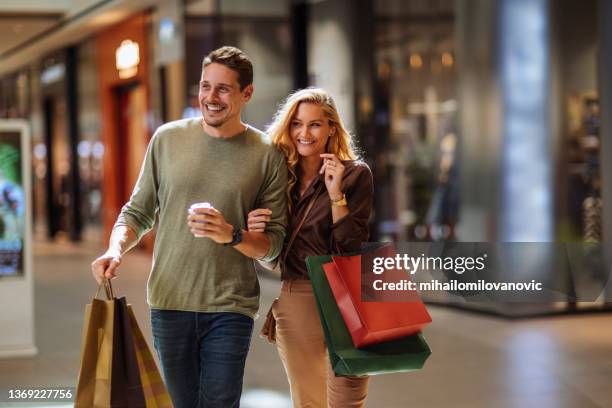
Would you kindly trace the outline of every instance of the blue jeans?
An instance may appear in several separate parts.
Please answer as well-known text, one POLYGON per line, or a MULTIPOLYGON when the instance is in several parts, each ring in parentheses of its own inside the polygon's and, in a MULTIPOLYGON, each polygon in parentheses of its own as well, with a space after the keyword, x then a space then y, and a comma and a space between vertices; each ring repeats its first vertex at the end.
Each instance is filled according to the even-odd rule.
POLYGON ((239 407, 246 357, 249 349, 254 320, 248 316, 236 313, 205 313, 151 309, 151 317, 154 345, 159 357, 164 378, 175 408, 221 408, 239 407))

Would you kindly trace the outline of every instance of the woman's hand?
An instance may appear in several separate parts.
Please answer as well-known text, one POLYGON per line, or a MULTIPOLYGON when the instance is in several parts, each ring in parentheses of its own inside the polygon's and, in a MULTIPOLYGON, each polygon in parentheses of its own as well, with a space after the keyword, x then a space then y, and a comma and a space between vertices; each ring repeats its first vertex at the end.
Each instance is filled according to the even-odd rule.
POLYGON ((247 224, 249 232, 265 232, 266 227, 268 222, 270 221, 270 217, 272 213, 269 209, 260 208, 249 212, 248 217, 247 224))
POLYGON ((336 201, 341 200, 343 195, 342 190, 342 180, 345 168, 341 161, 333 154, 324 153, 319 156, 323 158, 323 164, 320 170, 320 174, 325 174, 324 178, 326 187, 331 200, 336 201))

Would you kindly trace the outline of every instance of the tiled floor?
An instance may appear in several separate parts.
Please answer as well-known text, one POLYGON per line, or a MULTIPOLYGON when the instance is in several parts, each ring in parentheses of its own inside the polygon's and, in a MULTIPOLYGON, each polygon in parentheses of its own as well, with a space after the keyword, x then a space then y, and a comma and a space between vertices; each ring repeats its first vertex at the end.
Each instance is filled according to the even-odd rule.
MULTIPOLYGON (((511 321, 432 306, 430 311, 434 320, 425 333, 433 352, 423 371, 413 373, 379 376, 372 378, 367 407, 383 408, 404 407, 536 407, 540 408, 575 407, 612 407, 612 314, 576 315, 511 321)), ((101 248, 95 245, 50 244, 38 243, 35 247, 36 336, 39 353, 36 357, 0 360, 0 389, 25 387, 74 386, 78 368, 83 308, 94 294, 95 284, 89 272, 89 264, 101 248)), ((275 348, 255 336, 247 364, 243 407, 271 408, 287 406, 288 385, 275 348)), ((121 270, 121 277, 113 283, 117 293, 127 295, 150 342, 150 328, 145 300, 145 284, 150 264, 149 257, 141 253, 134 253, 125 257, 121 270)), ((279 289, 279 283, 262 277, 262 314, 266 311, 279 289)), ((256 321, 257 332, 263 319, 256 321)))

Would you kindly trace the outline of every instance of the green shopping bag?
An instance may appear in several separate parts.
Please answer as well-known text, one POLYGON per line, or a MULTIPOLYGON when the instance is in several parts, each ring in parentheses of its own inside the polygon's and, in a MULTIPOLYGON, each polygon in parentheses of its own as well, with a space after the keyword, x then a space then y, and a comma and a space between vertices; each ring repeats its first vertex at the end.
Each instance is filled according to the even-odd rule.
POLYGON ((398 372, 414 371, 422 368, 431 351, 421 333, 403 338, 357 349, 353 344, 352 339, 336 303, 321 265, 332 262, 332 257, 328 255, 307 257, 306 262, 309 276, 312 284, 331 364, 336 376, 359 376, 398 372))

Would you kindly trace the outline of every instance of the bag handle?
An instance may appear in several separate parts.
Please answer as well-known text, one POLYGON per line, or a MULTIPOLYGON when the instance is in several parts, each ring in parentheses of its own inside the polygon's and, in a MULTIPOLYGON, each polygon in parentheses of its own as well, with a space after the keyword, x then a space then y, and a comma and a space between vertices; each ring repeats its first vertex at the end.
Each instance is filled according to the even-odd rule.
POLYGON ((100 282, 99 284, 95 295, 94 298, 98 298, 100 291, 103 285, 107 299, 107 300, 111 300, 115 298, 113 291, 111 283, 109 279, 103 278, 100 282))
POLYGON ((324 184, 320 184, 315 192, 312 197, 303 215, 298 224, 292 233, 292 234, 283 254, 282 260, 282 264, 284 264, 289 251, 295 240, 297 236, 307 217, 315 203, 316 199, 321 191, 324 184))

